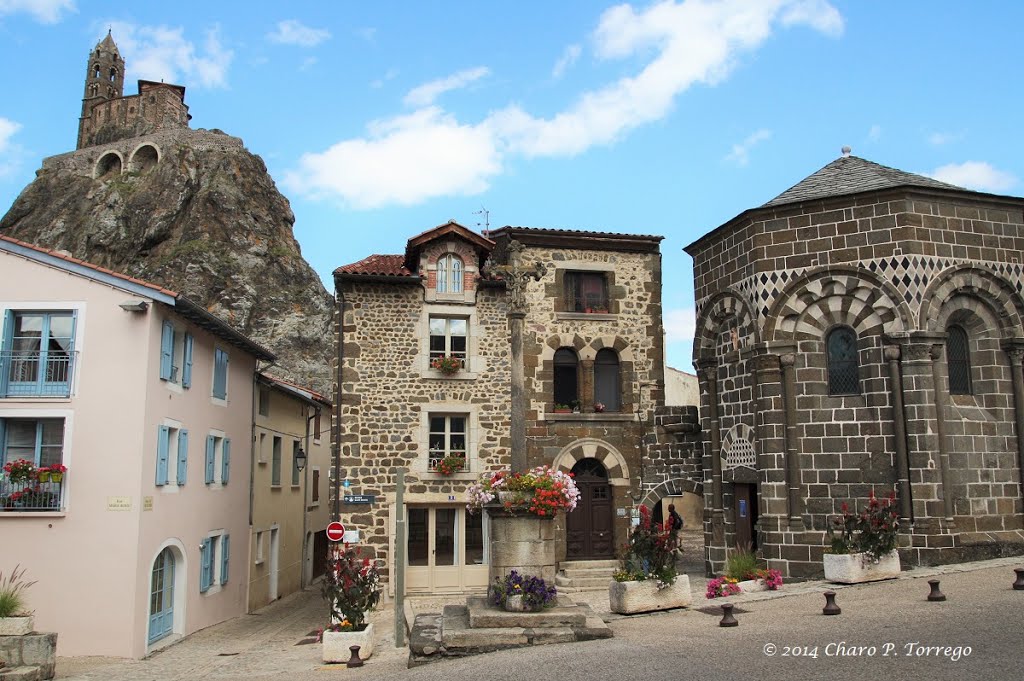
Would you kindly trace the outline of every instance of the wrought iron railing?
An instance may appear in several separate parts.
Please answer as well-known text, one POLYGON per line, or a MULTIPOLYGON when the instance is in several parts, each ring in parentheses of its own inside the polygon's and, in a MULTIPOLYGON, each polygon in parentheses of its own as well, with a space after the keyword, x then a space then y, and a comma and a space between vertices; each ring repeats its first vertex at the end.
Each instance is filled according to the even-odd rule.
POLYGON ((66 473, 58 476, 57 480, 49 479, 40 481, 38 478, 11 480, 9 474, 0 474, 0 512, 60 511, 63 507, 63 501, 67 478, 66 473))
POLYGON ((0 397, 66 397, 70 395, 71 386, 77 352, 31 351, 2 351, 0 355, 0 397))

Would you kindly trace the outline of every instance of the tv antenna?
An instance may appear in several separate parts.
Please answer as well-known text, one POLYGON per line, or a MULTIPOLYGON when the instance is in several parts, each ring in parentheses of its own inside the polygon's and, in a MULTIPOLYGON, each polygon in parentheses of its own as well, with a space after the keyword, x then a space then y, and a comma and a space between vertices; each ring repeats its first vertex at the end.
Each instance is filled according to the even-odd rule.
MULTIPOLYGON (((474 215, 484 215, 484 220, 483 224, 484 228, 482 233, 485 238, 489 238, 489 211, 485 207, 481 206, 481 210, 473 212, 474 215)), ((479 227, 482 223, 478 222, 475 225, 479 227)))

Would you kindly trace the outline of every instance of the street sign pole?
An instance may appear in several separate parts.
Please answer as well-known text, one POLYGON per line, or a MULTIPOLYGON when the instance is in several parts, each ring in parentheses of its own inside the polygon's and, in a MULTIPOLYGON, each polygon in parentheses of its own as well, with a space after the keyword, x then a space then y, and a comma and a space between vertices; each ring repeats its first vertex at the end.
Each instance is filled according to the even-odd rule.
POLYGON ((405 469, 401 467, 397 472, 395 497, 396 529, 394 570, 395 580, 395 591, 394 610, 395 624, 394 635, 396 647, 405 647, 404 597, 406 538, 406 525, 404 503, 405 469))

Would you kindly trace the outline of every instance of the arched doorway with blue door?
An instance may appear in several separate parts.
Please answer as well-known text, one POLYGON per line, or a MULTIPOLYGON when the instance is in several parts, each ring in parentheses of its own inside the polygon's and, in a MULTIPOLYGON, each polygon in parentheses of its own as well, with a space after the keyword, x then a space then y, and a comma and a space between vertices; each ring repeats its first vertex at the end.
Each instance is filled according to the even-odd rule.
POLYGON ((149 582, 149 598, 147 626, 147 646, 150 647, 176 633, 181 633, 182 629, 184 602, 184 584, 186 571, 182 551, 173 540, 159 550, 153 562, 149 582))

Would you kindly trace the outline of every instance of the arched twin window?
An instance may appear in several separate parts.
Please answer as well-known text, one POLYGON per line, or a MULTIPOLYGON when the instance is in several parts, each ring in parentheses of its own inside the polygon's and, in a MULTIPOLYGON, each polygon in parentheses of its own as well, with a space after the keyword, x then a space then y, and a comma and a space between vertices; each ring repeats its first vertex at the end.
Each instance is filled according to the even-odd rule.
POLYGON ((604 405, 605 411, 618 412, 621 408, 621 397, 619 360, 617 355, 612 349, 602 349, 596 354, 594 373, 595 403, 600 403, 604 405))
POLYGON ((829 395, 837 395, 860 394, 857 341, 855 332, 850 327, 836 327, 827 336, 826 343, 829 395))
POLYGON ((553 377, 554 387, 554 393, 553 397, 556 408, 560 405, 565 406, 573 406, 579 403, 578 356, 574 350, 567 348, 560 348, 555 352, 553 377))
MULTIPOLYGON (((593 366, 593 374, 594 402, 596 411, 618 412, 622 408, 620 367, 617 353, 613 350, 605 348, 597 352, 593 366), (596 405, 603 405, 603 409, 596 405)), ((579 358, 575 350, 568 348, 560 348, 555 352, 553 364, 553 399, 555 408, 580 406, 581 399, 579 358)))
POLYGON ((463 293, 463 264, 461 259, 457 256, 453 254, 447 254, 439 259, 437 263, 436 278, 436 291, 439 293, 463 293))
POLYGON ((950 394, 958 394, 963 395, 972 394, 970 354, 970 348, 968 335, 965 329, 957 324, 947 328, 946 351, 950 394))

